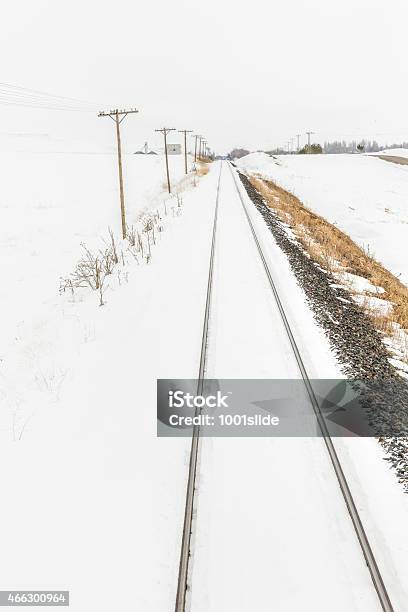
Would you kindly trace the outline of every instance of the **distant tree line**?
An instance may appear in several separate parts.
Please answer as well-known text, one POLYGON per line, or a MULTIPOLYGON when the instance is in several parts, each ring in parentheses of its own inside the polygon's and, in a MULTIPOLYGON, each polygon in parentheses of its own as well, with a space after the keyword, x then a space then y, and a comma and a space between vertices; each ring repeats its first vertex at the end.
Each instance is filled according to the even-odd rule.
MULTIPOLYGON (((322 146, 318 144, 312 144, 310 153, 317 153, 334 154, 338 153, 377 152, 385 149, 400 148, 408 148, 408 142, 385 144, 380 144, 375 140, 369 140, 363 139, 359 141, 354 140, 347 142, 345 140, 339 141, 326 141, 322 146)), ((273 155, 279 155, 288 154, 288 151, 282 148, 277 148, 266 152, 267 153, 273 155)), ((306 144, 298 153, 304 154, 309 152, 306 144)), ((298 151, 289 151, 290 154, 298 151)))
MULTIPOLYGON (((293 150, 289 151, 279 147, 265 152, 270 155, 280 155, 297 153, 302 154, 318 154, 322 153, 329 154, 352 153, 377 152, 385 149, 400 148, 408 148, 408 142, 385 144, 380 145, 376 140, 369 140, 363 139, 359 141, 354 140, 347 142, 345 140, 339 141, 328 141, 324 142, 323 146, 317 143, 310 144, 310 151, 307 144, 298 151, 293 150)), ((237 159, 251 153, 247 150, 242 148, 234 148, 229 154, 229 159, 237 159)))
POLYGON ((403 147, 405 144, 381 145, 375 140, 367 140, 363 139, 360 141, 353 140, 349 142, 344 141, 325 141, 323 147, 323 152, 328 154, 335 153, 354 153, 358 151, 361 152, 377 152, 385 148, 398 147, 403 147))
POLYGON ((229 157, 232 159, 238 159, 247 155, 251 152, 247 150, 242 148, 235 148, 229 153, 229 157))
POLYGON ((300 154, 321 154, 323 151, 321 145, 317 143, 310 144, 310 148, 307 144, 301 149, 297 152, 300 154))

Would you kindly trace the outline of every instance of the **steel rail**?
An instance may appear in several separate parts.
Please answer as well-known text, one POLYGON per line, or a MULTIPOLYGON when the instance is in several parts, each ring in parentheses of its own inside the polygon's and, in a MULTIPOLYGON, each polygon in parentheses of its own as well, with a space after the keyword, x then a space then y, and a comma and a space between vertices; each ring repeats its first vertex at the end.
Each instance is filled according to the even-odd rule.
MULTIPOLYGON (((186 596, 188 582, 190 551, 193 517, 198 455, 200 434, 200 427, 195 425, 193 428, 187 485, 184 519, 178 577, 175 608, 175 612, 185 612, 186 596)), ((210 257, 204 318, 197 388, 197 395, 202 395, 205 375, 206 359, 208 340, 209 320, 211 305, 213 273, 214 266, 216 235, 220 187, 222 168, 221 163, 217 189, 216 202, 214 216, 210 257)), ((201 411, 197 408, 196 414, 201 411)))
POLYGON ((236 173, 228 162, 241 203, 255 242, 286 332, 294 354, 312 406, 330 458, 345 502, 349 513, 378 597, 384 612, 393 612, 393 607, 373 552, 364 528, 332 440, 308 375, 298 347, 281 301, 267 261, 264 254, 240 189, 236 173))

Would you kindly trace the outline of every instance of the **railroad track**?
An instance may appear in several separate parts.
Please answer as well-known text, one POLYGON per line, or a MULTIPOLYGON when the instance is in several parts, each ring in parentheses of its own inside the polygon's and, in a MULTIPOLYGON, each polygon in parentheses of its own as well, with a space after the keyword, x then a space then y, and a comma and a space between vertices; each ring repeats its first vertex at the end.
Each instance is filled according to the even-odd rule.
MULTIPOLYGON (((321 411, 303 360, 287 317, 269 266, 264 254, 240 187, 239 179, 232 165, 228 163, 240 202, 264 270, 274 300, 280 315, 284 330, 289 342, 322 436, 324 440, 328 455, 363 555, 383 612, 393 612, 393 607, 363 525, 338 456, 321 411)), ((200 445, 200 429, 196 425, 193 430, 191 447, 184 518, 176 599, 175 612, 186 612, 186 598, 189 582, 189 562, 191 555, 191 538, 193 532, 197 469, 200 445)), ((222 163, 218 180, 215 210, 214 217, 207 289, 197 390, 197 394, 202 395, 206 366, 206 361, 213 280, 218 214, 221 180, 224 163, 222 163)))

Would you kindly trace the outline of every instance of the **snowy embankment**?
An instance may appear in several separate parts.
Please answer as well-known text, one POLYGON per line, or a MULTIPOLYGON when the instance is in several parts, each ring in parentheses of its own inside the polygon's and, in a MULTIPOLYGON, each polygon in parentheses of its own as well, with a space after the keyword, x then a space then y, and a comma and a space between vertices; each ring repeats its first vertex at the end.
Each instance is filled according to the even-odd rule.
MULTIPOLYGON (((168 200, 163 232, 158 233, 150 264, 132 262, 105 295, 106 305, 100 309, 96 292, 89 290, 59 296, 59 276, 72 272, 81 254, 80 241, 95 249, 106 236, 109 225, 119 237, 119 209, 115 155, 4 153, 1 205, 0 255, 7 264, 2 267, 0 366, 1 430, 0 462, 3 467, 0 482, 7 495, 0 507, 0 566, 3 588, 26 589, 69 589, 74 611, 123 609, 170 610, 174 598, 181 533, 189 440, 156 439, 156 378, 161 377, 193 377, 197 375, 215 193, 216 173, 202 179, 199 187, 188 186, 183 193, 182 209, 168 200)), ((163 158, 130 156, 124 157, 128 220, 131 224, 146 205, 164 212, 163 191, 164 171, 163 158)), ((171 158, 175 181, 183 176, 182 158, 171 158)))
POLYGON ((272 157, 262 153, 253 153, 237 161, 239 168, 275 182, 298 197, 307 206, 347 233, 356 243, 365 249, 403 282, 408 285, 408 243, 406 239, 408 220, 408 166, 392 164, 376 158, 360 155, 289 155, 272 157))
MULTIPOLYGON (((70 274, 83 254, 82 243, 95 252, 106 245, 103 241, 109 240, 108 228, 112 229, 116 239, 120 239, 120 212, 116 155, 103 153, 43 152, 21 151, 1 152, 2 181, 0 187, 0 247, 1 271, 0 304, 2 319, 0 326, 0 396, 1 400, 0 419, 1 437, 18 436, 21 423, 32 410, 33 403, 45 404, 47 395, 55 399, 61 385, 77 355, 77 346, 86 338, 91 340, 94 334, 92 322, 84 323, 58 293, 60 278, 70 274)), ((166 196, 164 189, 165 173, 163 156, 145 156, 124 154, 124 174, 127 222, 133 225, 143 210, 159 206, 166 196)), ((183 158, 176 156, 170 160, 174 183, 184 176, 183 158)), ((97 304, 97 298, 93 295, 88 302, 91 309, 97 304)), ((109 290, 105 298, 109 300, 109 290)))
MULTIPOLYGON (((326 610, 330 600, 330 610, 374 611, 380 608, 322 439, 313 435, 295 438, 202 438, 197 500, 197 517, 192 558, 191 609, 200 612, 227 610, 326 610)), ((225 164, 221 182, 216 248, 216 258, 207 371, 209 378, 298 378, 300 373, 284 329, 231 177, 225 164)), ((380 447, 371 439, 336 438, 335 443, 386 584, 396 609, 401 609, 408 596, 403 574, 407 564, 407 545, 401 538, 407 515, 407 498, 389 470, 380 447)), ((342 375, 322 330, 313 319, 313 314, 286 256, 276 242, 260 214, 243 191, 248 209, 309 375, 313 378, 335 378, 342 375)))
POLYGON ((388 156, 404 158, 408 158, 408 149, 402 148, 395 148, 391 149, 385 149, 378 152, 371 152, 366 154, 368 155, 379 156, 383 155, 384 156, 388 156))

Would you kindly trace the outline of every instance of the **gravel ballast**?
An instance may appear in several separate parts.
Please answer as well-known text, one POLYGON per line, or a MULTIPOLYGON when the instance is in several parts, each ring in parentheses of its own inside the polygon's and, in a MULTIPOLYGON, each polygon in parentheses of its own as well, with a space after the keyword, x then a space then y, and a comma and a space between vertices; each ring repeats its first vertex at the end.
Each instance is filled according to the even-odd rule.
POLYGON ((347 290, 337 284, 335 278, 308 255, 298 241, 288 235, 287 227, 267 204, 245 175, 238 172, 241 181, 249 197, 263 218, 278 245, 287 257, 298 283, 304 291, 308 303, 318 324, 323 328, 343 372, 349 380, 358 381, 360 403, 366 411, 375 435, 379 440, 386 451, 387 459, 395 471, 400 482, 408 493, 408 385, 389 360, 392 356, 384 345, 383 336, 375 327, 369 317, 359 305, 355 303, 347 290))

